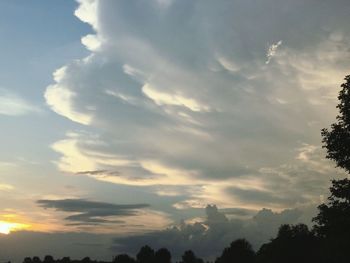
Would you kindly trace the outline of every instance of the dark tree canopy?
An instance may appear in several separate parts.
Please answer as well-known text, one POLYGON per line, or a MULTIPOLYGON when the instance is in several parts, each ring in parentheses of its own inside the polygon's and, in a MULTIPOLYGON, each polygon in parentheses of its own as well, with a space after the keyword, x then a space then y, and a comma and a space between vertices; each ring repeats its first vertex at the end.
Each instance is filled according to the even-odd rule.
POLYGON ((136 262, 135 259, 126 254, 121 254, 117 256, 116 256, 113 261, 113 263, 134 263, 136 262))
POLYGON ((136 256, 137 260, 137 262, 142 263, 150 263, 154 262, 155 253, 153 249, 147 245, 142 247, 136 256))
POLYGON ((203 260, 199 258, 198 259, 192 250, 187 250, 187 252, 186 250, 182 256, 182 261, 179 263, 203 263, 203 260))
POLYGON ((255 259, 255 253, 253 250, 251 245, 247 240, 243 239, 239 239, 231 243, 230 247, 224 249, 224 250, 221 256, 216 259, 215 263, 230 263, 234 262, 247 263, 253 263, 255 259))
POLYGON ((326 204, 322 204, 318 207, 319 213, 313 220, 316 224, 314 227, 316 234, 323 239, 323 246, 322 250, 326 252, 325 259, 326 257, 328 262, 334 262, 341 263, 350 262, 350 250, 348 249, 350 242, 350 181, 347 179, 333 180, 330 190, 332 195, 328 198, 329 202, 326 204))
POLYGON ((171 263, 171 254, 168 249, 164 248, 160 248, 162 249, 157 250, 155 254, 155 263, 171 263))
POLYGON ((337 121, 331 125, 331 129, 322 129, 321 133, 323 138, 323 146, 327 151, 327 158, 335 161, 336 165, 344 169, 348 172, 350 172, 350 74, 344 78, 346 82, 341 85, 342 89, 339 93, 338 100, 339 98, 339 104, 336 106, 339 110, 339 115, 336 117, 337 121))
POLYGON ((82 263, 91 263, 92 262, 90 258, 91 257, 85 257, 82 259, 82 263))
POLYGON ((344 236, 348 237, 350 242, 350 181, 347 179, 340 180, 333 180, 332 185, 330 189, 332 195, 327 199, 329 200, 328 204, 323 204, 319 206, 319 214, 313 219, 316 224, 315 229, 320 236, 329 238, 334 237, 340 238, 340 237, 344 236))
POLYGON ((54 258, 50 255, 46 255, 44 258, 44 261, 42 262, 47 263, 53 263, 54 262, 54 258))
MULTIPOLYGON (((348 247, 350 243, 350 180, 347 178, 340 180, 333 180, 330 189, 331 194, 328 199, 328 203, 322 204, 318 207, 319 213, 313 220, 316 224, 314 228, 317 235, 323 239, 323 245, 322 250, 325 251, 325 257, 328 262, 336 262, 341 263, 350 262, 350 251, 348 247)), ((348 173, 350 173, 350 74, 344 78, 346 82, 341 85, 342 89, 338 95, 339 103, 337 107, 339 110, 339 114, 336 118, 337 122, 331 125, 331 129, 322 129, 323 146, 327 151, 327 158, 334 161, 338 167, 342 168, 348 173)))
POLYGON ((39 257, 35 256, 34 256, 32 260, 33 263, 41 263, 41 261, 39 257))
POLYGON ((270 242, 263 245, 258 252, 258 262, 263 262, 276 263, 281 262, 288 263, 292 263, 296 262, 300 263, 319 262, 317 259, 319 253, 317 247, 318 244, 317 239, 312 232, 309 231, 308 227, 304 224, 300 224, 296 225, 282 225, 279 229, 278 236, 270 241, 270 242))

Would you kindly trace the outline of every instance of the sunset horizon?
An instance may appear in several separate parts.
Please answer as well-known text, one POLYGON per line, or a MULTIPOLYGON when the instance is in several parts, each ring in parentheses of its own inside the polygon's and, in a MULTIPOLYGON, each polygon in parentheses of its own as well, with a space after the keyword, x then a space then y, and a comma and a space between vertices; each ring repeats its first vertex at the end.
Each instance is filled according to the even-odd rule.
POLYGON ((155 257, 167 254, 161 248, 170 249, 172 262, 192 263, 184 261, 228 263, 223 248, 239 249, 244 246, 259 262, 268 262, 269 254, 285 232, 312 236, 307 244, 313 248, 331 239, 325 231, 326 211, 339 197, 349 178, 348 158, 347 94, 350 70, 350 5, 344 0, 327 1, 263 0, 211 0, 66 0, 0 0, 1 61, 0 66, 0 123, 2 130, 0 158, 0 262, 40 263, 31 258, 49 256, 45 262, 66 257, 120 263, 167 263, 162 259, 144 262, 136 257, 141 248, 155 257), (117 256, 127 254, 132 258, 117 256))

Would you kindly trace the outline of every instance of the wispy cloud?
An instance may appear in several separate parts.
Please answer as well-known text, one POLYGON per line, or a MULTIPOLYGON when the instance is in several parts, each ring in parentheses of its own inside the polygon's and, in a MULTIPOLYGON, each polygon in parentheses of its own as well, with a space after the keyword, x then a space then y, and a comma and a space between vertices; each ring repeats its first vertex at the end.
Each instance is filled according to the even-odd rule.
POLYGON ((0 89, 0 114, 2 115, 15 116, 25 115, 31 113, 36 113, 40 112, 40 108, 36 106, 33 105, 18 95, 9 91, 4 89, 0 89))
POLYGON ((75 222, 72 224, 84 224, 88 225, 90 224, 119 223, 124 223, 124 220, 109 220, 108 218, 112 216, 116 216, 120 217, 137 215, 137 210, 148 207, 150 205, 144 204, 119 205, 108 203, 102 202, 90 201, 82 199, 65 199, 61 200, 38 200, 37 202, 41 207, 46 208, 52 208, 60 211, 74 213, 74 214, 66 217, 65 220, 75 222))
POLYGON ((152 231, 161 229, 172 223, 167 214, 162 212, 151 209, 150 205, 146 204, 116 204, 105 202, 101 202, 84 199, 41 199, 36 202, 38 206, 47 209, 52 209, 56 211, 47 213, 55 222, 55 231, 68 231, 77 232, 82 231, 90 233, 115 233, 120 234, 131 233, 143 233, 146 231, 152 231))
POLYGON ((279 41, 269 46, 268 51, 267 49, 267 53, 266 55, 267 59, 265 63, 268 64, 269 64, 272 59, 276 54, 277 50, 282 44, 282 40, 279 41))
POLYGON ((10 191, 14 189, 14 186, 13 186, 9 184, 1 184, 0 182, 0 191, 10 191))

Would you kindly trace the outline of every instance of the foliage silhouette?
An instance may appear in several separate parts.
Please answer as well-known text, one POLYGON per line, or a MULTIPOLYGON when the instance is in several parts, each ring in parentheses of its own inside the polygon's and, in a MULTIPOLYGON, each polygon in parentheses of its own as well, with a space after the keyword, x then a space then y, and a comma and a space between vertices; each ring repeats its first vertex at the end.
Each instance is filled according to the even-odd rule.
POLYGON ((300 224, 296 225, 282 225, 279 229, 277 237, 269 242, 261 246, 260 250, 258 251, 257 256, 258 262, 268 262, 273 263, 282 262, 289 263, 298 262, 300 263, 319 262, 318 250, 318 246, 319 242, 313 232, 309 231, 308 227, 304 224, 300 224))
POLYGON ((71 261, 70 257, 64 257, 59 261, 62 263, 70 263, 71 261))
POLYGON ((327 150, 327 154, 326 158, 330 159, 336 162, 336 165, 344 169, 349 173, 350 171, 350 74, 344 78, 346 82, 341 85, 342 89, 339 93, 338 99, 340 101, 337 107, 339 110, 339 114, 336 118, 337 122, 333 123, 330 130, 325 128, 321 131, 323 146, 327 150))
POLYGON ((121 255, 117 255, 113 260, 113 263, 135 263, 136 261, 135 259, 126 254, 119 254, 121 255))
POLYGON ((187 252, 186 250, 182 256, 182 261, 179 263, 204 263, 204 262, 201 258, 197 258, 196 256, 192 250, 187 250, 187 252))
POLYGON ((32 259, 32 262, 35 263, 41 263, 42 262, 40 258, 36 256, 35 255, 32 259))
POLYGON ((221 256, 216 259, 215 263, 230 263, 234 262, 241 263, 253 263, 255 260, 255 253, 253 250, 251 245, 247 240, 243 239, 239 239, 231 243, 230 247, 224 249, 221 256))
POLYGON ((46 255, 44 258, 43 262, 46 263, 54 263, 55 262, 54 258, 50 255, 46 255))
POLYGON ((164 248, 162 248, 157 251, 156 250, 155 257, 155 261, 153 262, 158 263, 171 263, 171 254, 168 249, 164 248))
MULTIPOLYGON (((347 248, 350 243, 350 180, 346 178, 341 180, 333 180, 330 189, 331 194, 327 204, 322 204, 318 207, 319 213, 313 220, 316 224, 314 228, 316 233, 322 240, 322 250, 324 253, 324 258, 329 262, 336 262, 341 263, 350 261, 350 250, 347 248)), ((348 173, 350 173, 350 75, 345 77, 345 83, 341 84, 342 89, 339 93, 338 98, 340 102, 337 106, 339 110, 339 114, 336 118, 337 122, 332 124, 330 130, 323 128, 321 134, 323 138, 323 147, 327 149, 327 154, 326 158, 335 161, 337 167, 341 167, 348 173)))
POLYGON ((155 254, 154 250, 150 247, 147 245, 142 247, 136 256, 137 260, 137 262, 142 263, 152 263, 154 262, 155 254))
POLYGON ((350 252, 348 248, 350 243, 350 181, 346 178, 341 180, 332 180, 331 195, 328 199, 328 204, 321 204, 318 208, 320 213, 312 220, 317 223, 314 228, 315 232, 322 240, 322 251, 327 262, 345 263, 350 261, 350 252))

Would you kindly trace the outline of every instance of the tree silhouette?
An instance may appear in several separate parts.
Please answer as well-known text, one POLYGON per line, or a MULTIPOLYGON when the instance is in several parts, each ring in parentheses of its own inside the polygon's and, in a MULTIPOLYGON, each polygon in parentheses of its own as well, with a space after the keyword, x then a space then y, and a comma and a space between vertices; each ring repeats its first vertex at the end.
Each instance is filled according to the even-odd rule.
MULTIPOLYGON (((346 178, 341 180, 333 180, 330 190, 331 194, 328 198, 328 203, 322 204, 318 207, 319 213, 313 220, 316 224, 314 228, 319 237, 323 238, 323 244, 322 251, 324 251, 324 257, 330 262, 336 262, 341 263, 350 261, 350 250, 347 248, 350 243, 350 180, 346 178)), ((327 154, 326 158, 335 161, 337 167, 341 167, 350 174, 350 75, 345 77, 345 83, 341 84, 342 89, 339 93, 338 98, 340 102, 337 106, 339 110, 339 114, 336 118, 337 121, 331 125, 331 129, 322 129, 323 147, 327 149, 327 154)))
POLYGON ((330 159, 336 162, 336 165, 344 169, 349 173, 350 171, 350 74, 344 78, 346 82, 341 85, 342 89, 339 93, 338 99, 340 101, 337 107, 339 110, 339 114, 336 118, 337 122, 333 123, 330 130, 325 128, 321 131, 323 146, 327 150, 327 154, 326 158, 330 159))
POLYGON ((146 245, 141 248, 136 257, 137 258, 137 262, 142 263, 153 263, 154 261, 155 254, 154 250, 150 247, 146 245))
POLYGON ((126 254, 122 254, 118 255, 114 258, 113 263, 134 263, 136 262, 135 259, 126 254))
POLYGON ((47 255, 44 257, 44 261, 42 262, 47 263, 54 263, 55 262, 53 257, 51 255, 47 255))
POLYGON ((203 263, 203 260, 199 258, 197 258, 192 250, 187 250, 187 252, 186 250, 182 256, 182 261, 179 263, 203 263))
POLYGON ((257 254, 258 258, 258 262, 266 262, 275 263, 279 262, 292 263, 298 262, 299 263, 319 262, 318 251, 318 242, 316 237, 308 228, 305 224, 291 225, 284 224, 280 227, 276 238, 271 240, 270 242, 263 245, 261 247, 257 254))
POLYGON ((314 227, 315 231, 322 240, 322 250, 324 253, 324 258, 326 258, 328 262, 334 262, 343 263, 350 261, 350 252, 348 248, 350 243, 350 181, 346 178, 341 180, 333 180, 330 190, 332 195, 328 198, 329 202, 328 204, 321 204, 318 208, 320 213, 312 220, 317 223, 314 227))
POLYGON ((317 224, 315 227, 316 232, 322 237, 331 238, 335 237, 338 238, 346 236, 350 239, 350 182, 347 178, 342 180, 333 180, 332 185, 330 189, 332 195, 328 198, 329 202, 328 204, 323 204, 319 206, 319 214, 313 219, 317 224))
POLYGON ((90 258, 91 257, 85 257, 80 261, 83 263, 91 263, 92 262, 90 258))
POLYGON ((251 245, 247 240, 243 239, 236 239, 238 240, 232 242, 230 246, 230 247, 224 249, 221 256, 216 259, 215 263, 231 263, 235 262, 240 263, 253 263, 255 260, 255 253, 253 250, 251 245))
POLYGON ((162 248, 157 251, 156 250, 155 257, 155 263, 171 263, 171 254, 168 249, 164 248, 162 248))
POLYGON ((64 257, 59 261, 62 263, 70 263, 71 262, 70 257, 64 257))

